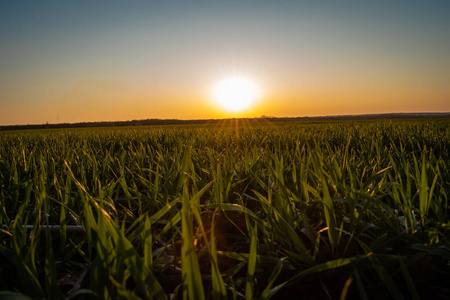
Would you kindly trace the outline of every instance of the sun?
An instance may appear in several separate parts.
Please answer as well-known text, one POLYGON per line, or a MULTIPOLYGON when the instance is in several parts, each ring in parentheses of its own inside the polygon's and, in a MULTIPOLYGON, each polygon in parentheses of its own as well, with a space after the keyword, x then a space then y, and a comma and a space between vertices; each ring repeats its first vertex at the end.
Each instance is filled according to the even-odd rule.
POLYGON ((259 95, 259 92, 255 84, 250 80, 248 78, 235 76, 224 79, 222 81, 218 82, 213 91, 214 98, 222 107, 228 111, 233 112, 238 112, 243 110, 249 107, 259 95))

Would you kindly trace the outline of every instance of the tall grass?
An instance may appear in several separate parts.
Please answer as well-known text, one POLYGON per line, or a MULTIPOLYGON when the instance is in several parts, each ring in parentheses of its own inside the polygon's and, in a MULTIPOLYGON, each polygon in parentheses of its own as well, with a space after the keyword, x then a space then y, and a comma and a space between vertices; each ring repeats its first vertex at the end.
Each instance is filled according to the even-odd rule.
POLYGON ((258 124, 250 126, 218 126, 112 128, 0 132, 0 289, 4 295, 22 295, 37 299, 87 298, 162 299, 168 298, 203 299, 273 299, 291 296, 303 298, 373 298, 385 297, 417 299, 423 297, 445 298, 450 291, 447 283, 450 278, 450 224, 448 198, 450 187, 450 124, 448 120, 400 121, 258 124))

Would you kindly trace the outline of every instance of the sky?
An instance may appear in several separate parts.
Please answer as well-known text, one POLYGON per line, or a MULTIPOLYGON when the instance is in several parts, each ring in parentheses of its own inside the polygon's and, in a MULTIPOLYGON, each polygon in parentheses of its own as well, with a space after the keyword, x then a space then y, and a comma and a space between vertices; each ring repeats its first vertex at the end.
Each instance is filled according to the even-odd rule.
POLYGON ((0 0, 0 125, 132 120, 154 118, 203 119, 270 116, 285 117, 407 112, 450 112, 450 1, 242 1, 22 1, 0 0), (246 111, 230 112, 223 109, 212 96, 214 88, 220 81, 235 76, 247 78, 258 87, 259 96, 246 111))

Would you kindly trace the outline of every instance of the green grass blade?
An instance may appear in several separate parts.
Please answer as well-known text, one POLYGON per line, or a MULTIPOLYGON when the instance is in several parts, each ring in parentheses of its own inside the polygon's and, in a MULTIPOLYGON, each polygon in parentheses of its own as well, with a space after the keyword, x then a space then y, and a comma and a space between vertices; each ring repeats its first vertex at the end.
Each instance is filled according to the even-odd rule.
POLYGON ((391 294, 394 299, 405 299, 396 285, 392 278, 384 267, 383 264, 377 256, 372 251, 368 246, 363 243, 364 242, 359 241, 359 243, 367 255, 371 264, 373 268, 377 273, 379 277, 385 285, 391 294))
POLYGON ((183 191, 181 216, 182 228, 182 243, 181 252, 182 272, 183 294, 184 299, 196 300, 196 299, 200 300, 204 299, 204 294, 201 274, 193 238, 193 231, 191 213, 191 203, 189 197, 187 182, 187 178, 186 177, 183 191))
POLYGON ((214 300, 227 299, 227 294, 225 284, 222 277, 221 273, 219 269, 219 265, 217 257, 216 241, 215 230, 215 217, 218 210, 217 208, 213 215, 211 226, 210 245, 211 266, 212 288, 212 295, 214 300))
POLYGON ((307 275, 316 273, 337 268, 342 267, 351 263, 356 260, 359 260, 367 257, 366 255, 358 257, 332 260, 309 268, 297 274, 287 281, 274 287, 268 294, 266 299, 270 299, 272 297, 282 288, 287 285, 292 284, 299 280, 302 277, 307 275))
POLYGON ((256 238, 257 234, 257 228, 255 225, 254 229, 249 223, 247 227, 249 231, 250 243, 250 244, 248 264, 246 280, 245 293, 245 298, 248 299, 253 299, 254 297, 254 276, 256 264, 257 250, 257 242, 256 238))
POLYGON ((419 207, 421 212, 421 216, 422 224, 425 225, 426 221, 426 216, 428 212, 429 205, 428 192, 428 182, 426 166, 426 162, 425 149, 422 153, 422 159, 420 183, 419 192, 419 200, 420 204, 419 207))

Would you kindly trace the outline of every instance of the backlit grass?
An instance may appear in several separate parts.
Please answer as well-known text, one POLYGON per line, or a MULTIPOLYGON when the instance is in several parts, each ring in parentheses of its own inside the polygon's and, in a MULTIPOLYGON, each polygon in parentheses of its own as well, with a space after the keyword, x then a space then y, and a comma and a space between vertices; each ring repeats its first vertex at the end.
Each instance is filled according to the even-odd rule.
POLYGON ((32 298, 127 299, 211 299, 344 298, 370 299, 383 297, 399 299, 444 298, 450 293, 450 225, 448 195, 450 188, 450 123, 447 119, 446 120, 398 121, 297 123, 210 126, 107 128, 0 132, 0 290, 7 294, 21 294, 32 298))

